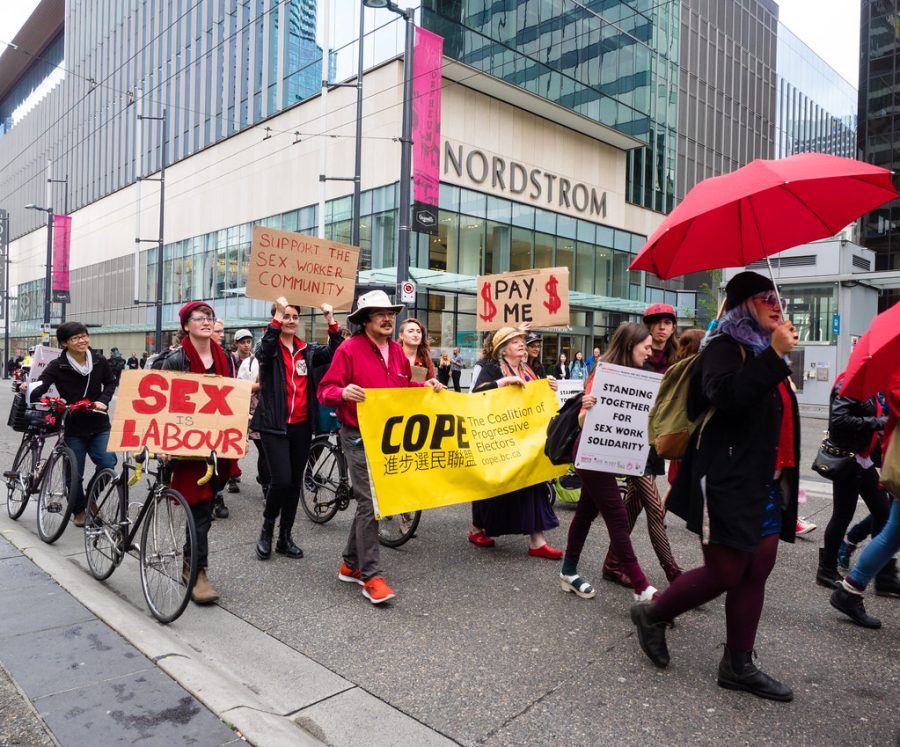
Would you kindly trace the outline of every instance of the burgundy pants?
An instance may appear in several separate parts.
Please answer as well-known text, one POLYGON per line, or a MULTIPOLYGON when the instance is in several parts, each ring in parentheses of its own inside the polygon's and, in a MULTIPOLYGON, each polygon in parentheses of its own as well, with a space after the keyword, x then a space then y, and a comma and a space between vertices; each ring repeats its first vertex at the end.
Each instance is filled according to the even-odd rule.
POLYGON ((635 591, 640 593, 647 587, 648 582, 636 558, 630 539, 630 525, 628 515, 614 476, 607 473, 580 469, 576 471, 582 482, 582 489, 574 517, 570 525, 565 555, 566 560, 574 566, 577 564, 592 523, 598 515, 602 515, 610 537, 610 545, 618 558, 635 591))
POLYGON ((671 621, 680 614, 708 602, 726 592, 726 639, 728 647, 734 651, 749 651, 753 649, 764 601, 766 581, 775 564, 779 535, 771 535, 760 539, 756 552, 745 552, 721 545, 713 544, 703 546, 704 565, 681 574, 668 588, 655 603, 656 614, 663 620, 671 621))

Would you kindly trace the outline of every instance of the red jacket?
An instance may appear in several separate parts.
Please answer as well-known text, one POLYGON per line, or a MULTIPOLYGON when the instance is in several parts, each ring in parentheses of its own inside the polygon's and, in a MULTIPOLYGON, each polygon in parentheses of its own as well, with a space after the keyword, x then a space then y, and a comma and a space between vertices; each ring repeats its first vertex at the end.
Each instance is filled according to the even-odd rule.
POLYGON ((340 394, 347 385, 354 384, 366 389, 424 386, 411 380, 411 367, 401 346, 393 340, 388 341, 389 349, 387 366, 381 352, 365 333, 359 333, 347 340, 335 351, 331 365, 319 385, 317 395, 320 403, 330 407, 337 407, 337 416, 341 423, 358 429, 357 403, 343 400, 340 394))

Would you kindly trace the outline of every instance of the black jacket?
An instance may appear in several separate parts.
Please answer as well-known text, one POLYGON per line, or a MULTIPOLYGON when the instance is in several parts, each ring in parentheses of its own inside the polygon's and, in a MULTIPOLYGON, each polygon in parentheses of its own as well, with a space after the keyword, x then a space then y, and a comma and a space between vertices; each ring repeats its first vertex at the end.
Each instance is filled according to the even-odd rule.
MULTIPOLYGON (((713 542, 751 553, 757 547, 775 466, 783 408, 778 385, 790 375, 790 369, 771 347, 757 355, 746 349, 742 360, 741 345, 730 336, 720 335, 702 352, 691 379, 688 400, 688 415, 693 419, 700 418, 710 403, 717 408, 705 428, 695 430, 666 505, 668 509, 686 520, 688 529, 713 542)), ((783 498, 781 539, 793 543, 796 528, 799 469, 783 468, 780 483, 783 498)), ((795 464, 800 465, 800 423, 796 399, 791 390, 795 464)))
MULTIPOLYGON (((171 352, 164 360, 161 367, 161 370, 186 372, 190 372, 190 361, 182 346, 171 352)), ((236 374, 233 357, 226 351, 224 356, 229 363, 230 370, 227 375, 233 378, 236 374)))
POLYGON ((877 416, 877 404, 874 396, 864 401, 838 395, 840 386, 836 385, 831 392, 829 416, 829 438, 837 447, 860 453, 869 449, 874 435, 883 431, 887 421, 887 416, 877 416))
MULTIPOLYGON (((32 392, 30 400, 34 401, 46 393, 51 385, 55 385, 60 397, 70 404, 86 399, 104 404, 108 407, 116 387, 116 379, 111 367, 105 357, 92 350, 88 350, 93 360, 93 367, 89 376, 84 376, 71 366, 64 352, 48 364, 40 378, 40 383, 32 392)), ((87 438, 110 429, 108 413, 97 411, 71 413, 66 420, 66 434, 74 437, 87 438)))
MULTIPOLYGON (((287 401, 286 375, 279 342, 280 328, 270 324, 267 329, 255 352, 259 365, 259 401, 250 424, 250 428, 261 433, 284 435, 286 431, 288 406, 287 401)), ((340 345, 343 340, 340 331, 330 332, 328 346, 307 342, 302 354, 309 374, 322 366, 330 363, 334 352, 340 345)), ((318 402, 316 398, 316 387, 308 374, 307 399, 308 417, 311 429, 315 433, 318 429, 318 402)))

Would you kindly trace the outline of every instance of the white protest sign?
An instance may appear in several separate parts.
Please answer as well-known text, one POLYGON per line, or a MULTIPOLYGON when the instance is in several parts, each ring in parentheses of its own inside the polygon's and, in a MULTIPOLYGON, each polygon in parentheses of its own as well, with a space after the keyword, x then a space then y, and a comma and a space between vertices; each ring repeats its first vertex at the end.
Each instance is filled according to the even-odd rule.
MULTIPOLYGON (((29 385, 28 390, 29 402, 32 388, 31 384, 37 382, 49 363, 61 354, 62 350, 58 348, 53 348, 39 344, 32 355, 32 364, 29 371, 28 378, 29 385)), ((47 391, 43 396, 59 398, 59 394, 54 384, 47 391)))
POLYGON ((641 476, 644 472, 650 448, 647 432, 648 417, 658 391, 662 375, 647 371, 600 362, 597 366, 591 392, 597 397, 598 403, 587 411, 575 463, 575 467, 621 475, 641 476))
POLYGON ((565 380, 558 380, 556 394, 559 405, 561 406, 570 398, 577 393, 583 393, 585 384, 584 380, 570 379, 565 380))

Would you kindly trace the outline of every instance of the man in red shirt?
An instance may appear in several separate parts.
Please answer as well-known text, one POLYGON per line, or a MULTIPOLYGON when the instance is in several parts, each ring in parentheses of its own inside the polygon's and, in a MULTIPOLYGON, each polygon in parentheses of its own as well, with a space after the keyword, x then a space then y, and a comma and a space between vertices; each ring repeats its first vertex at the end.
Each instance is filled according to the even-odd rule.
POLYGON ((385 291, 375 290, 360 296, 356 309, 347 320, 362 327, 336 350, 330 367, 318 387, 318 399, 321 404, 337 408, 337 416, 342 424, 340 435, 342 448, 347 461, 353 492, 357 506, 338 576, 341 581, 363 585, 362 594, 375 605, 384 602, 396 596, 383 577, 379 562, 378 526, 375 520, 370 478, 357 415, 357 403, 366 400, 366 389, 429 386, 438 392, 444 387, 435 379, 430 379, 423 384, 412 381, 412 371, 402 347, 391 339, 396 315, 405 306, 392 304, 385 291))

